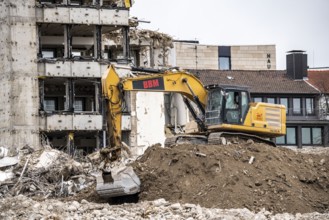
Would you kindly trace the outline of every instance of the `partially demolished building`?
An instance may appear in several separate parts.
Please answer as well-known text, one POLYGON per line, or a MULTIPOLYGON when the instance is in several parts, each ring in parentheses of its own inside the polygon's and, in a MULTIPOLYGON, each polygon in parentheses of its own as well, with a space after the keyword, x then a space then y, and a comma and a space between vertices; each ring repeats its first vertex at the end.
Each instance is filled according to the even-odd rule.
POLYGON ((0 140, 0 145, 11 147, 20 147, 27 144, 34 147, 38 147, 42 141, 50 141, 52 145, 58 148, 74 144, 86 152, 90 152, 93 148, 102 146, 104 137, 104 119, 102 115, 102 103, 100 87, 100 78, 109 63, 109 59, 115 59, 128 60, 129 54, 128 34, 129 30, 129 13, 130 1, 96 0, 40 0, 14 1, 6 0, 0 2, 1 30, 1 48, 0 53, 1 65, 0 69, 1 75, 0 140), (102 46, 103 33, 120 32, 123 37, 122 44, 114 48, 102 46))

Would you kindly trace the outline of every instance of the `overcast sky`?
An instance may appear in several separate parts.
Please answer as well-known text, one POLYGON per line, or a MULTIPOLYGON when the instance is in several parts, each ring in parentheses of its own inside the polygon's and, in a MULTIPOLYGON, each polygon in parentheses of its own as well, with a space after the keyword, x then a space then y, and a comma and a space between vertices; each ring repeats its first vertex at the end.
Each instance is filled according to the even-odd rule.
POLYGON ((131 10, 130 16, 136 16, 141 20, 151 21, 151 24, 141 23, 139 28, 144 29, 157 30, 170 35, 179 40, 199 40, 200 44, 221 45, 250 45, 275 44, 277 56, 277 69, 286 69, 285 55, 288 50, 305 50, 308 55, 308 63, 309 67, 329 67, 329 0, 136 0, 131 10))

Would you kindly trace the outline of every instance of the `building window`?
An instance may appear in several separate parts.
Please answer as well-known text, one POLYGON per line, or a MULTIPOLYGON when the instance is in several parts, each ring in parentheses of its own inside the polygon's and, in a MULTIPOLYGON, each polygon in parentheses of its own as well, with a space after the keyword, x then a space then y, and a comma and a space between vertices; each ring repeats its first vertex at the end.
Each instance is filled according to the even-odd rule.
POLYGON ((311 128, 302 128, 302 144, 309 144, 313 143, 311 141, 311 128))
POLYGON ((289 144, 294 145, 296 145, 296 128, 294 127, 289 127, 287 128, 286 137, 286 142, 289 146, 289 144))
POLYGON ((275 98, 267 98, 267 103, 275 104, 276 103, 275 98))
POLYGON ((323 140, 322 142, 322 129, 320 128, 312 128, 312 140, 313 144, 322 144, 323 140))
POLYGON ((288 98, 280 98, 280 104, 285 106, 286 108, 286 114, 288 114, 289 110, 288 106, 289 108, 288 102, 288 98))
POLYGON ((322 129, 320 128, 312 127, 314 128, 307 127, 303 127, 302 130, 302 144, 305 145, 321 145, 323 141, 322 140, 322 129))
POLYGON ((222 70, 230 70, 231 68, 230 69, 231 64, 230 61, 230 57, 219 57, 219 69, 222 70))
POLYGON ((306 105, 306 115, 313 115, 314 113, 314 99, 312 98, 307 98, 305 99, 306 105))
POLYGON ((231 70, 231 47, 229 46, 219 46, 218 49, 218 59, 219 69, 222 70, 231 70))
POLYGON ((74 111, 76 112, 80 112, 84 111, 84 99, 82 98, 76 98, 74 101, 74 111))
POLYGON ((43 50, 42 53, 42 58, 54 58, 55 56, 55 52, 52 50, 43 50))
POLYGON ((300 115, 301 115, 302 111, 301 110, 301 99, 299 98, 293 98, 293 114, 300 115))
POLYGON ((258 103, 256 102, 263 102, 263 101, 262 97, 255 97, 253 98, 254 102, 258 103))
POLYGON ((276 144, 283 145, 296 145, 297 141, 296 136, 296 127, 287 127, 286 131, 286 135, 285 136, 277 137, 276 140, 276 144))
POLYGON ((43 103, 44 105, 44 110, 47 111, 55 111, 56 109, 56 99, 54 98, 46 98, 43 103))

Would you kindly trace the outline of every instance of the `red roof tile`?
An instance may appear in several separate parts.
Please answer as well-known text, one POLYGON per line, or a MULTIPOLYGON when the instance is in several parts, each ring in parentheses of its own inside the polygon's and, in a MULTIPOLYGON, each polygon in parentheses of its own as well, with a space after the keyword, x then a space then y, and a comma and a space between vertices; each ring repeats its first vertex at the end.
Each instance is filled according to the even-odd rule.
POLYGON ((318 89, 323 93, 329 93, 329 70, 309 70, 308 73, 308 82, 314 86, 318 89))

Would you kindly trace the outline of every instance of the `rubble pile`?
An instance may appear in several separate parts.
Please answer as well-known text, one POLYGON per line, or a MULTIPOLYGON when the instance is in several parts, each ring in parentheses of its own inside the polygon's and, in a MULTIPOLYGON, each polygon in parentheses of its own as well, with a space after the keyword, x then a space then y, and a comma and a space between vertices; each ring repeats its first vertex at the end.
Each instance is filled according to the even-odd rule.
POLYGON ((314 213, 300 214, 288 214, 290 213, 274 214, 269 212, 264 209, 256 213, 252 212, 247 209, 232 209, 204 208, 197 204, 189 204, 171 203, 163 199, 159 199, 154 201, 146 201, 134 204, 111 205, 107 203, 95 203, 84 200, 80 202, 76 201, 62 201, 51 199, 45 200, 41 202, 22 195, 18 195, 20 196, 7 198, 0 201, 0 219, 106 219, 113 220, 160 219, 185 219, 189 220, 198 219, 237 219, 242 220, 257 219, 261 220, 270 219, 276 220, 283 219, 298 219, 303 220, 310 219, 325 220, 329 218, 329 214, 314 213))
POLYGON ((44 198, 65 196, 72 195, 81 190, 90 186, 95 182, 94 177, 89 174, 87 170, 91 170, 91 164, 86 162, 80 163, 74 160, 66 153, 47 147, 43 150, 35 151, 27 146, 25 146, 21 151, 13 155, 3 156, 0 160, 0 197, 14 196, 22 194, 28 196, 39 196, 44 198))
POLYGON ((37 152, 27 146, 17 153, 0 148, 0 219, 205 219, 209 218, 248 219, 329 219, 329 148, 314 148, 306 150, 293 150, 278 147, 274 148, 261 143, 237 141, 228 145, 181 145, 170 148, 162 148, 157 145, 151 147, 139 158, 132 164, 142 183, 137 203, 125 204, 114 202, 116 200, 102 200, 95 191, 95 180, 93 174, 102 164, 99 151, 85 158, 80 158, 79 163, 66 153, 47 147, 37 152))
POLYGON ((324 153, 318 154, 306 154, 279 147, 275 148, 264 144, 249 142, 236 142, 236 144, 226 145, 181 145, 171 148, 152 147, 148 149, 140 159, 135 162, 134 168, 142 183, 142 191, 139 195, 140 200, 151 200, 163 198, 171 202, 175 202, 199 204, 204 207, 213 208, 245 208, 257 212, 264 208, 269 211, 276 213, 290 212, 288 213, 329 212, 329 155, 324 153))

